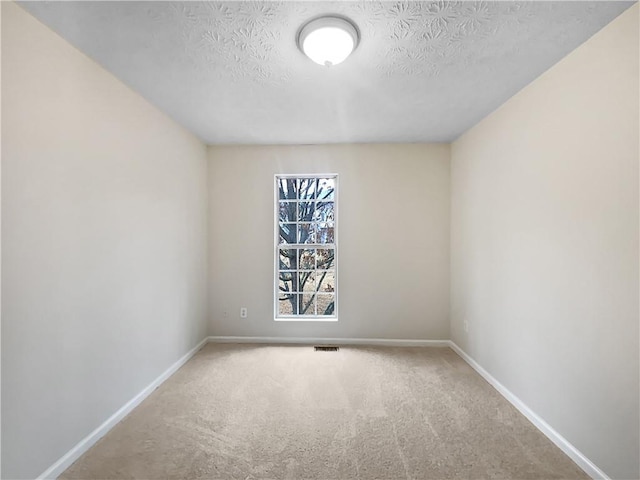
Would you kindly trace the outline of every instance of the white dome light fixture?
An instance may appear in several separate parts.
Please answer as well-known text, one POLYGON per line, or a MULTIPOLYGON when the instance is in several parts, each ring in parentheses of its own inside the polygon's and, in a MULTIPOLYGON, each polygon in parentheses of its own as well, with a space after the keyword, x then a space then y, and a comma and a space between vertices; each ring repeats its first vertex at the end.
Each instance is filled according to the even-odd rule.
POLYGON ((299 49, 314 62, 324 66, 334 66, 344 61, 353 51, 359 43, 359 33, 354 23, 347 18, 336 16, 324 16, 312 20, 305 24, 300 30, 297 41, 299 49))

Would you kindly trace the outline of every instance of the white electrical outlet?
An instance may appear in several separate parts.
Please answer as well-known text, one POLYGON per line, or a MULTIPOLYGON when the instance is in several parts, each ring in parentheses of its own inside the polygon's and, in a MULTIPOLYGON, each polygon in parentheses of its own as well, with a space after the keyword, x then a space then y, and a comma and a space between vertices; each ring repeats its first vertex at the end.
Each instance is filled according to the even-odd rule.
POLYGON ((240 317, 243 318, 247 318, 248 314, 247 308, 246 307, 242 307, 240 310, 240 317))
POLYGON ((466 320, 464 320, 463 325, 464 330, 467 334, 468 332, 468 321, 466 320))

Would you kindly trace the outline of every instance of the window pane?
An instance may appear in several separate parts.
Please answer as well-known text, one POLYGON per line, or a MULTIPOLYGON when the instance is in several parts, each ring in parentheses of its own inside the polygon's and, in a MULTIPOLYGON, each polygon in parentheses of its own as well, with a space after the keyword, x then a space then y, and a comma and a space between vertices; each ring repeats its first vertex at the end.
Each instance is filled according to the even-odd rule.
POLYGON ((315 233, 315 229, 312 224, 307 223, 305 224, 298 224, 298 243, 316 243, 315 240, 316 236, 315 233))
POLYGON ((315 221, 321 222, 334 221, 334 202, 318 202, 313 213, 312 220, 315 221))
POLYGON ((295 222, 297 215, 297 202, 281 201, 279 203, 279 222, 295 222))
POLYGON ((280 271, 279 274, 279 278, 278 289, 279 287, 278 295, 282 296, 288 294, 295 293, 297 284, 296 272, 284 272, 280 271))
POLYGON ((290 284, 290 288, 292 292, 297 293, 301 292, 302 288, 302 286, 300 272, 295 271, 297 272, 291 272, 292 278, 290 284))
POLYGON ((298 211, 297 220, 303 222, 308 222, 312 221, 316 207, 316 203, 312 201, 300 201, 298 205, 298 211))
POLYGON ((296 224, 292 223, 279 223, 279 243, 284 244, 292 244, 297 243, 297 235, 296 224))
POLYGON ((315 270, 315 261, 316 253, 315 249, 301 249, 299 252, 299 268, 302 270, 315 270))
POLYGON ((335 310, 335 294, 322 294, 318 293, 316 301, 317 301, 317 315, 333 315, 335 310))
POLYGON ((325 293, 331 293, 335 292, 335 271, 331 270, 329 271, 318 271, 317 276, 318 288, 318 292, 325 293))
POLYGON ((310 233, 310 239, 308 243, 321 243, 319 239, 318 224, 311 224, 310 233))
POLYGON ((299 226, 298 233, 299 243, 316 244, 330 244, 334 243, 334 227, 330 224, 320 224, 312 223, 310 224, 302 224, 299 226))
POLYGON ((295 270, 297 266, 297 253, 296 249, 282 249, 282 247, 279 251, 279 270, 295 270))
POLYGON ((299 313, 303 315, 316 315, 315 306, 315 294, 302 294, 302 303, 299 307, 299 313))
POLYGON ((329 269, 334 267, 335 263, 335 254, 334 249, 317 249, 317 269, 329 269))
POLYGON ((319 223, 315 225, 313 230, 314 236, 314 243, 327 244, 331 244, 335 243, 334 223, 319 223))
POLYGON ((314 293, 316 288, 316 276, 314 271, 310 271, 306 272, 300 272, 300 283, 301 291, 310 293, 314 293))
POLYGON ((319 179, 318 178, 317 197, 320 200, 334 200, 335 196, 334 194, 335 188, 335 178, 323 178, 319 179))
POLYGON ((316 178, 303 178, 299 180, 299 198, 302 200, 314 199, 316 190, 317 180, 316 178))
POLYGON ((282 200, 283 199, 289 199, 293 200, 297 199, 297 179, 293 178, 280 178, 278 182, 278 186, 279 194, 278 198, 282 200))
POLYGON ((297 309, 297 299, 298 295, 280 295, 279 299, 278 308, 278 315, 296 315, 298 310, 297 309))
POLYGON ((291 291, 292 273, 293 272, 284 271, 280 271, 278 275, 279 284, 279 288, 281 292, 284 291, 291 291))

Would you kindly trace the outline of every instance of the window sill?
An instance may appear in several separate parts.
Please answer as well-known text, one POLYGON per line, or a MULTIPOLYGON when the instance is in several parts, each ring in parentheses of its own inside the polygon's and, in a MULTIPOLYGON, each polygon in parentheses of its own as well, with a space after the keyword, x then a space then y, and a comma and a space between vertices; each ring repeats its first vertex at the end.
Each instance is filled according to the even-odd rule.
POLYGON ((324 318, 318 317, 283 317, 279 318, 274 318, 274 321, 279 322, 337 322, 339 317, 328 317, 324 318))

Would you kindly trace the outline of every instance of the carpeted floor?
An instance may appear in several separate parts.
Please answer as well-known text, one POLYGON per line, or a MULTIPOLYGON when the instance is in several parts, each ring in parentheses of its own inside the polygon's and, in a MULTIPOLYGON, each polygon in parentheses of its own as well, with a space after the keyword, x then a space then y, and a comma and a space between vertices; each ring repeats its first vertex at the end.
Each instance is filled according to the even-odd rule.
POLYGON ((208 345, 73 465, 59 478, 68 479, 381 479, 477 479, 484 478, 519 479, 588 478, 583 472, 449 348, 341 347, 339 352, 314 352, 311 346, 208 345))

